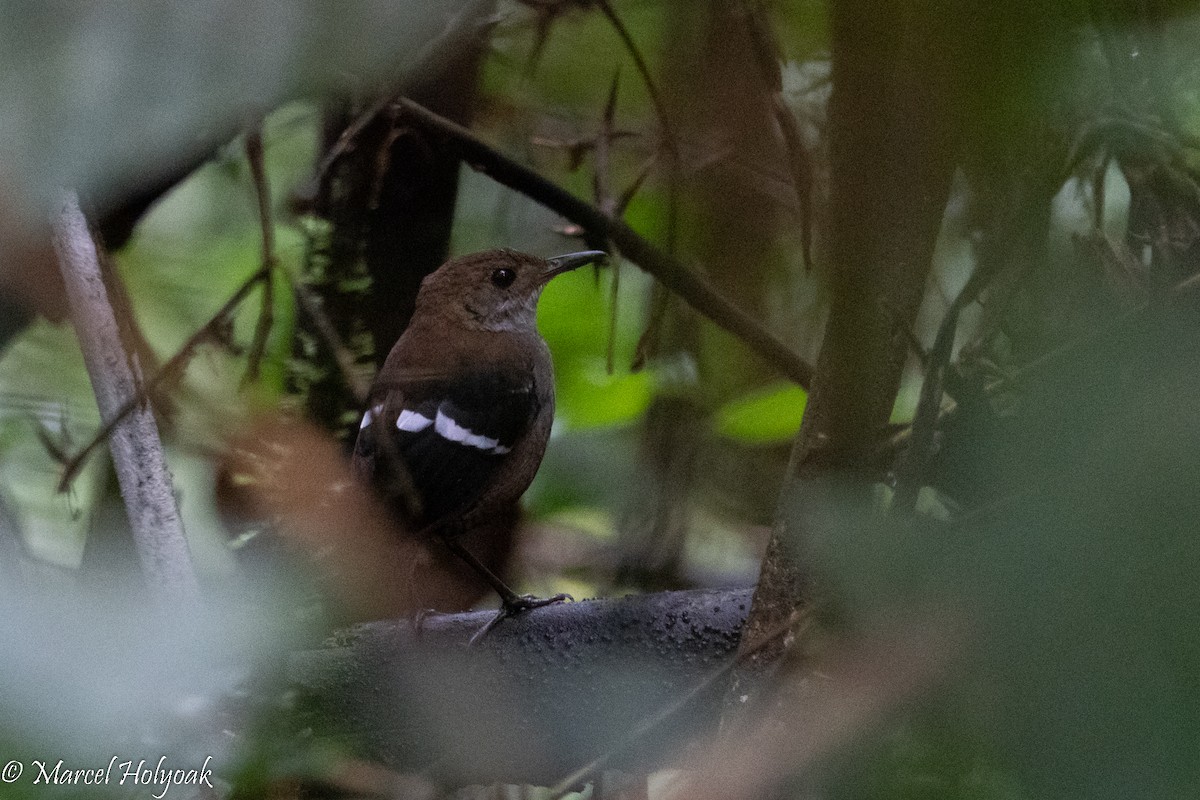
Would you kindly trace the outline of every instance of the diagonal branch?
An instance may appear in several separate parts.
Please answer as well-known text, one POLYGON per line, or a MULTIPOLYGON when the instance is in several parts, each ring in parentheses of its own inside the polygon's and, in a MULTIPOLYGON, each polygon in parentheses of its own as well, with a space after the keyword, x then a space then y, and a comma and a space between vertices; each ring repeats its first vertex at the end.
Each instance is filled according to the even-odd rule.
POLYGON ((113 434, 116 427, 131 413, 144 403, 147 396, 163 385, 177 380, 201 344, 220 337, 220 332, 228 322, 234 311, 258 284, 266 279, 268 273, 262 268, 250 276, 213 316, 187 340, 171 358, 151 377, 143 382, 136 393, 124 400, 106 420, 91 440, 67 462, 58 486, 58 491, 65 491, 92 452, 113 434))
POLYGON ((478 138, 467 129, 403 97, 398 103, 403 114, 414 124, 447 139, 470 166, 508 187, 525 195, 585 229, 595 239, 608 239, 619 249, 624 257, 644 270, 702 314, 743 341, 784 375, 807 389, 813 372, 812 366, 744 311, 731 303, 716 291, 705 278, 641 236, 621 220, 613 218, 527 167, 512 160, 478 138))

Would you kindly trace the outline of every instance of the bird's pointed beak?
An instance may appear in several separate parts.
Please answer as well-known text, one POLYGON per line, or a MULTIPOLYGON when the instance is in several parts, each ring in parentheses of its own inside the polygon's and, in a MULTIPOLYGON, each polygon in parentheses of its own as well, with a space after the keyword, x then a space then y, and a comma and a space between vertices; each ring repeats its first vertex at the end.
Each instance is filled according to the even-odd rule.
POLYGON ((557 256, 547 260, 547 268, 543 274, 543 282, 547 282, 556 276, 583 266, 605 261, 608 256, 604 251, 594 250, 589 250, 557 256))

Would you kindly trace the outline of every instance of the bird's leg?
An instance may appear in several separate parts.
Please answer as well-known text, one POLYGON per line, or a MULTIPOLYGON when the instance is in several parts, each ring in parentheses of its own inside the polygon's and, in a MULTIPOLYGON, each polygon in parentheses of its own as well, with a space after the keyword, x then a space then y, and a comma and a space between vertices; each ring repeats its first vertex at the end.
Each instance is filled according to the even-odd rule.
POLYGON ((425 635, 425 623, 430 617, 441 616, 446 616, 446 613, 432 608, 425 608, 416 611, 413 616, 412 623, 415 636, 419 640, 425 635))
POLYGON ((514 608, 520 605, 522 598, 517 594, 485 565, 453 538, 445 537, 443 541, 450 550, 470 567, 493 588, 500 597, 505 607, 513 606, 514 608))
POLYGON ((471 638, 470 643, 474 643, 503 620, 525 611, 573 599, 569 594, 560 594, 547 598, 537 598, 531 595, 518 595, 501 579, 464 547, 453 538, 444 535, 442 539, 449 549, 483 578, 501 598, 502 607, 494 618, 471 638))

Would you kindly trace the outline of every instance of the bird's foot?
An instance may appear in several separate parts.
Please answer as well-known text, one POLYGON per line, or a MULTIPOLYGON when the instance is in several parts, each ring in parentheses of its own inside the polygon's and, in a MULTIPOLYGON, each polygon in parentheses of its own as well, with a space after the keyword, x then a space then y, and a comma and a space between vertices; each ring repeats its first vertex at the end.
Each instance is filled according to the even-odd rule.
POLYGON ((505 616, 514 616, 522 612, 555 604, 566 601, 571 601, 575 599, 569 594, 561 593, 547 598, 538 598, 532 595, 520 595, 509 598, 503 603, 502 610, 505 616))
POLYGON ((441 616, 446 616, 445 612, 440 611, 432 608, 425 608, 417 611, 413 614, 412 623, 414 634, 417 639, 421 639, 425 632, 425 623, 430 617, 441 616))
POLYGON ((468 645, 473 645, 504 620, 531 610, 566 601, 573 601, 573 597, 565 592, 546 598, 538 598, 532 595, 513 595, 504 599, 501 607, 493 618, 470 638, 468 645))

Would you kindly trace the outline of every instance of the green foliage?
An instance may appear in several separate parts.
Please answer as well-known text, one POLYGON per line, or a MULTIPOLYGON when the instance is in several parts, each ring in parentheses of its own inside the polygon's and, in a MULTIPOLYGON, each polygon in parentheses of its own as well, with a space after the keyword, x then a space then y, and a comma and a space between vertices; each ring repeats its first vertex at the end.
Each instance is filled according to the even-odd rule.
POLYGON ((626 265, 622 275, 623 285, 616 310, 609 307, 610 292, 604 285, 612 282, 609 274, 599 281, 586 274, 566 276, 549 284, 539 305, 539 328, 551 346, 556 365, 558 421, 569 428, 587 428, 631 423, 643 413, 653 393, 653 376, 650 372, 630 373, 626 367, 638 334, 638 321, 628 310, 646 282, 626 265), (606 360, 607 342, 603 332, 607 326, 607 316, 618 314, 613 349, 619 356, 613 372, 608 371, 606 360))
POLYGON ((83 473, 68 494, 55 492, 60 470, 34 432, 40 429, 50 441, 70 453, 91 435, 99 421, 77 343, 71 329, 40 322, 35 324, 7 351, 0 363, 0 410, 6 412, 0 420, 3 454, 0 460, 0 489, 24 522, 26 546, 38 557, 53 563, 73 567, 79 563, 88 523, 80 511, 92 507, 104 472, 93 467, 83 473))
MULTIPOLYGON (((114 256, 140 327, 160 364, 172 356, 261 265, 261 235, 254 195, 239 141, 225 148, 215 161, 203 166, 156 205, 141 224, 131 244, 114 256)), ((0 398, 27 397, 28 414, 19 405, 0 422, 8 440, 0 464, 3 492, 19 511, 26 544, 34 554, 57 564, 76 566, 82 554, 86 529, 108 473, 102 453, 93 456, 67 494, 55 491, 62 469, 32 432, 37 424, 68 458, 94 435, 98 424, 95 403, 71 327, 38 323, 11 345, 0 361, 0 398)), ((231 335, 232 352, 207 340, 191 363, 177 397, 172 457, 187 524, 202 569, 229 570, 229 556, 221 543, 225 535, 203 498, 211 498, 211 464, 199 462, 189 453, 209 446, 231 432, 231 422, 255 405, 278 402, 282 392, 285 361, 290 357, 293 314, 289 285, 283 273, 275 273, 274 323, 263 365, 262 380, 248 392, 242 391, 246 352, 260 309, 261 290, 251 294, 237 313, 231 335)), ((283 108, 266 122, 264 133, 277 210, 284 207, 283 195, 310 170, 315 148, 315 117, 310 107, 296 105, 283 108)), ((303 252, 303 239, 293 227, 277 225, 277 254, 283 269, 296 270, 303 252)))
POLYGON ((793 438, 798 430, 807 402, 807 394, 802 388, 789 384, 779 384, 751 392, 726 404, 717 411, 714 422, 718 433, 733 439, 753 444, 762 444, 786 442, 793 438))
MULTIPOLYGON (((1197 588, 1200 385, 1194 375, 1196 321, 1185 312, 1117 328, 1117 334, 994 404, 1004 411, 994 429, 942 431, 938 456, 952 450, 942 495, 926 486, 917 524, 886 516, 883 486, 866 501, 841 486, 802 486, 795 506, 797 557, 821 570, 849 630, 913 629, 940 634, 942 678, 822 767, 819 792, 832 798, 1188 797, 1200 794, 1200 592, 1197 588)), ((201 346, 178 390, 167 438, 187 528, 205 580, 224 588, 234 566, 213 503, 213 451, 249 412, 288 405, 285 378, 297 314, 285 275, 304 261, 305 223, 290 216, 292 194, 310 182, 321 130, 316 100, 282 105, 289 97, 315 97, 348 74, 356 92, 371 96, 382 63, 407 62, 462 3, 299 4, 286 14, 274 3, 250 2, 240 13, 207 1, 149 19, 131 2, 102 14, 62 14, 11 7, 0 40, 0 85, 10 104, 0 125, 3 200, 17 217, 37 218, 64 182, 105 200, 170 164, 183 148, 228 140, 252 107, 262 112, 276 229, 274 322, 259 383, 244 384, 245 353, 260 313, 261 288, 244 301, 230 328, 201 346)), ((1116 320, 1105 270, 1077 260, 1091 230, 1095 187, 1105 186, 1104 232, 1119 254, 1132 206, 1158 208, 1171 198, 1126 183, 1171 157, 1170 173, 1194 200, 1195 136, 1200 129, 1195 3, 1174 2, 1156 23, 1182 63, 1131 46, 1160 38, 1133 27, 1134 4, 1090 4, 1119 27, 1100 42, 1078 5, 1020 3, 980 7, 909 4, 935 24, 961 27, 953 82, 985 88, 963 96, 960 181, 946 215, 916 339, 927 347, 949 303, 999 240, 1019 267, 964 312, 958 346, 974 346, 979 386, 1010 377, 1028 355, 1042 355, 1116 320), (1069 147, 1099 112, 1132 120, 1160 137, 1132 163, 1109 164, 1097 181, 1062 174, 1069 147), (1045 205, 1045 227, 1031 235, 1008 219, 1045 205), (1123 70, 1137 92, 1121 96, 1111 83, 1123 70)), ((647 410, 660 395, 682 395, 700 409, 706 439, 687 456, 702 464, 723 446, 771 456, 794 438, 810 398, 798 387, 776 381, 729 336, 697 317, 683 317, 681 345, 634 373, 629 366, 647 322, 650 278, 623 264, 614 303, 611 271, 566 275, 546 288, 538 321, 556 359, 558 417, 549 455, 527 502, 533 518, 573 528, 579 541, 614 549, 630 494, 649 493, 638 468, 647 410)), ((484 70, 477 128, 483 136, 581 197, 595 199, 595 137, 614 75, 620 72, 614 138, 607 163, 614 192, 629 188, 646 162, 653 167, 623 216, 631 228, 666 248, 673 201, 655 152, 661 127, 647 89, 609 22, 587 3, 564 3, 533 68, 536 22, 528 6, 504 2, 484 70)), ((128 621, 142 612, 97 606, 74 627, 66 609, 50 618, 5 600, 3 674, 14 683, 4 699, 5 744, 14 758, 37 758, 42 741, 106 742, 137 703, 218 661, 244 665, 287 649, 286 635, 262 620, 205 615, 156 642, 139 641, 128 621), (95 706, 94 678, 113 693, 95 706), (189 651, 192 623, 203 653, 189 651)), ((146 338, 160 361, 173 355, 261 265, 260 221, 240 139, 235 137, 153 208, 115 260, 146 338)), ((0 493, 21 519, 23 543, 34 560, 74 569, 110 477, 103 457, 95 456, 65 495, 54 491, 62 468, 35 431, 70 455, 98 429, 94 403, 70 327, 37 322, 0 357, 0 493)), ((556 215, 464 169, 452 237, 456 253, 503 245, 551 255, 581 247, 556 215)), ((755 264, 714 281, 724 290, 761 289, 768 302, 751 311, 790 342, 821 318, 806 302, 814 277, 803 275, 789 216, 760 288, 755 264)), ((263 792, 281 772, 318 773, 330 753, 288 740, 293 709, 272 695, 233 770, 246 793, 263 792)), ((745 4, 768 9, 785 61, 789 98, 826 76, 832 3, 806 0, 745 4)), ((698 480, 686 522, 708 533, 683 548, 690 565, 737 572, 755 551, 744 520, 727 520, 698 480)), ((614 5, 656 77, 671 72, 680 38, 675 13, 699 13, 691 4, 615 1, 614 5)), ((711 131, 683 130, 684 183, 691 188, 718 163, 744 169, 745 142, 710 141, 711 131)), ((694 196, 676 232, 701 262, 709 220, 694 196)), ((896 402, 892 422, 911 421, 925 374, 913 358, 896 402)), ((724 461, 712 469, 721 485, 777 481, 760 466, 731 480, 724 461)), ((783 170, 754 178, 792 202, 783 170)), ((1123 279, 1148 283, 1136 254, 1123 279)), ((1094 167, 1119 147, 1098 137, 1094 167)), ((592 593, 590 576, 572 575, 570 591, 592 593)), ((824 120, 805 119, 807 133, 819 138, 824 120)), ((828 194, 819 162, 814 198, 828 194)), ((280 601, 279 619, 302 613, 280 601)))
MULTIPOLYGON (((1015 440, 1022 459, 1002 497, 981 513, 950 524, 908 524, 882 518, 839 489, 808 494, 823 500, 796 507, 801 530, 822 532, 809 550, 835 579, 848 609, 868 629, 913 623, 944 634, 951 647, 928 658, 951 658, 962 717, 1036 796, 1120 798, 1144 791, 1148 797, 1186 797, 1200 789, 1195 750, 1200 703, 1196 674, 1200 663, 1200 602, 1192 569, 1200 560, 1200 542, 1194 534, 1196 494, 1200 386, 1181 341, 1195 321, 1187 311, 1183 316, 1131 324, 1092 354, 1095 360, 1051 376, 999 438, 1015 440), (1110 367, 1121 364, 1115 381, 1110 367), (1153 364, 1140 358, 1154 352, 1153 364)), ((1000 440, 984 443, 984 452, 1004 452, 1000 440)))

